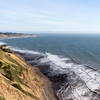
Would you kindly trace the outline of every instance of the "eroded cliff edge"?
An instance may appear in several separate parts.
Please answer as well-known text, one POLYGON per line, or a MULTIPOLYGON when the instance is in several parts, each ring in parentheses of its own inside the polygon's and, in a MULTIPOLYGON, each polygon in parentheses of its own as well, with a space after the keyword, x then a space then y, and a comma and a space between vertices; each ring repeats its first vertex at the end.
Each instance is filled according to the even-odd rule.
POLYGON ((12 51, 5 45, 0 47, 0 100, 57 100, 55 94, 54 96, 54 92, 52 88, 52 83, 40 72, 38 68, 34 67, 31 67, 31 65, 27 64, 20 56, 12 51))

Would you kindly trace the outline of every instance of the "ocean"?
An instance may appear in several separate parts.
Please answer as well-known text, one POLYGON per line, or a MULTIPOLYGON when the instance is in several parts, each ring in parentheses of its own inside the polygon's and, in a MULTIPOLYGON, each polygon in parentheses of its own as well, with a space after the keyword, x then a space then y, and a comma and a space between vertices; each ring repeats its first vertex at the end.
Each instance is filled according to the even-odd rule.
POLYGON ((100 100, 100 35, 96 35, 92 34, 92 35, 87 34, 82 35, 76 34, 52 34, 54 35, 46 34, 40 35, 37 35, 37 37, 17 38, 2 39, 0 40, 0 44, 6 43, 11 49, 20 53, 22 53, 23 57, 25 58, 27 62, 41 69, 39 70, 45 75, 53 82, 53 86, 56 94, 59 99, 60 100, 100 100))
POLYGON ((0 41, 7 43, 7 45, 12 47, 13 48, 24 50, 35 52, 46 53, 50 53, 61 56, 73 59, 76 62, 81 64, 85 64, 90 66, 91 67, 98 69, 100 69, 100 35, 77 35, 79 34, 71 35, 63 35, 65 34, 61 35, 57 34, 56 36, 56 34, 52 35, 47 35, 43 34, 45 35, 38 35, 37 37, 31 38, 33 37, 23 38, 19 38, 5 39, 0 41))

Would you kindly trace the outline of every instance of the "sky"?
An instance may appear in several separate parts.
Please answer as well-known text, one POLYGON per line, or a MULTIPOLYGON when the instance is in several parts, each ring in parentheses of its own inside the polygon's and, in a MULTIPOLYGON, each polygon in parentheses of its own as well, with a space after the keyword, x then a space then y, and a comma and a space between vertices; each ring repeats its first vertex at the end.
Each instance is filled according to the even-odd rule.
POLYGON ((100 33, 100 0, 0 0, 0 31, 7 32, 32 32, 41 33, 45 32, 52 33, 90 33, 100 33))

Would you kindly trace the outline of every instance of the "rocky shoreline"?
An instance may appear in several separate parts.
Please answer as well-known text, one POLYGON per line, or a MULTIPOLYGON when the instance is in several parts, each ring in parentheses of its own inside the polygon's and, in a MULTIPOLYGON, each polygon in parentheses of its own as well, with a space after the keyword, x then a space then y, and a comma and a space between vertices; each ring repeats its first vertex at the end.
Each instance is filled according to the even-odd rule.
POLYGON ((64 99, 59 99, 58 95, 57 97, 57 92, 64 84, 67 78, 67 75, 66 74, 62 74, 58 75, 60 74, 57 75, 53 74, 55 75, 51 75, 50 69, 50 65, 46 64, 39 64, 39 62, 35 60, 38 60, 44 56, 35 56, 34 54, 34 56, 30 54, 21 53, 19 52, 15 52, 18 54, 22 56, 25 60, 25 61, 33 66, 36 66, 34 67, 39 68, 42 73, 47 77, 48 77, 48 78, 52 83, 52 87, 55 93, 54 92, 55 96, 56 94, 57 100, 62 100, 64 99), (50 71, 50 75, 49 73, 50 71))
POLYGON ((100 100, 100 90, 99 88, 100 84, 96 82, 99 82, 99 75, 100 73, 91 68, 86 66, 86 68, 84 65, 82 69, 79 65, 75 64, 78 66, 79 66, 79 71, 77 71, 76 66, 73 65, 73 68, 64 68, 63 70, 63 68, 59 70, 53 70, 54 66, 53 65, 51 69, 51 65, 47 63, 42 63, 38 62, 44 57, 42 55, 40 56, 28 54, 20 53, 20 54, 26 61, 27 62, 33 66, 34 66, 40 69, 40 70, 45 76, 49 78, 53 85, 53 90, 54 88, 55 93, 59 100, 85 100, 83 99, 90 100, 100 100), (97 79, 96 76, 95 77, 95 80, 93 75, 98 75, 97 79), (88 85, 89 84, 91 85, 88 85))

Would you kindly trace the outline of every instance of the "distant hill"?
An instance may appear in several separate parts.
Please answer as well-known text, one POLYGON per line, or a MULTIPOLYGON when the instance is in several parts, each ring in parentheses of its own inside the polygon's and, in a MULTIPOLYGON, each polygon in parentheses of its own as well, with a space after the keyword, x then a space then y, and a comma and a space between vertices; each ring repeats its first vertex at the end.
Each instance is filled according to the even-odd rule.
POLYGON ((9 38, 13 37, 11 38, 18 37, 26 37, 30 36, 33 37, 37 35, 32 34, 21 33, 17 33, 5 32, 6 33, 0 32, 0 38, 9 38))

